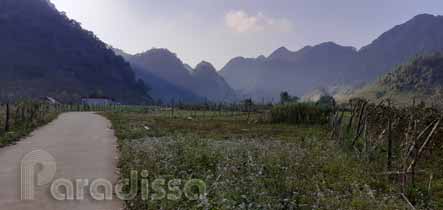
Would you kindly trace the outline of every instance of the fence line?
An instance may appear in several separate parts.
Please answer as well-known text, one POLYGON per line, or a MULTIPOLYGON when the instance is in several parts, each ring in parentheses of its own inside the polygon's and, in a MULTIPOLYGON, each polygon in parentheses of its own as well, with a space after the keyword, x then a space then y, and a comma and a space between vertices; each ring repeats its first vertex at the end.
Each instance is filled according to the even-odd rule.
POLYGON ((443 118, 443 113, 436 109, 427 107, 423 104, 416 105, 414 102, 411 107, 397 108, 388 100, 382 102, 378 104, 373 104, 361 99, 352 99, 348 105, 337 110, 332 114, 330 123, 331 131, 331 137, 336 140, 339 144, 354 150, 359 157, 366 161, 381 161, 377 158, 382 157, 380 160, 386 164, 385 171, 378 173, 386 175, 394 182, 398 183, 402 192, 406 194, 405 190, 409 187, 416 185, 417 175, 423 175, 416 170, 420 168, 420 172, 427 171, 423 163, 421 168, 418 162, 432 158, 432 150, 443 144, 437 140, 443 139, 443 125, 441 122, 443 118), (386 153, 386 156, 381 154, 386 153))

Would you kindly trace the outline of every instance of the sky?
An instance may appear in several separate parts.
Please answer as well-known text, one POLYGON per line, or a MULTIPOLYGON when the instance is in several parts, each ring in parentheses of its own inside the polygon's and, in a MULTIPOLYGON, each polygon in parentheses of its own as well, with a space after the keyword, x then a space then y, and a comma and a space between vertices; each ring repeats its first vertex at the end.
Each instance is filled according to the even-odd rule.
POLYGON ((313 45, 328 41, 332 41, 341 45, 359 48, 368 44, 384 32, 397 25, 405 22, 418 14, 427 13, 437 15, 443 15, 443 0, 437 0, 74 0, 51 0, 59 10, 65 12, 71 18, 81 23, 84 28, 93 32, 103 41, 113 46, 133 54, 142 52, 154 48, 166 48, 177 54, 184 62, 194 66, 204 60, 212 63, 216 68, 220 69, 231 59, 238 56, 248 57, 267 56, 279 47, 284 46, 293 51, 297 50, 307 45, 313 45))

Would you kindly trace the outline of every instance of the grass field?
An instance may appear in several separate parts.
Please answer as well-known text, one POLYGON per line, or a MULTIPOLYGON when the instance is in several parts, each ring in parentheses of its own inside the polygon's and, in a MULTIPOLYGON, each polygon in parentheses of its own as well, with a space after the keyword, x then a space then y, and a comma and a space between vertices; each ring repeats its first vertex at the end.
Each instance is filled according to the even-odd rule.
POLYGON ((407 209, 404 202, 386 180, 376 176, 371 169, 338 148, 335 142, 328 140, 329 131, 323 126, 315 125, 294 125, 259 123, 259 115, 248 116, 244 115, 217 114, 176 111, 173 118, 170 113, 134 113, 124 112, 103 114, 112 121, 118 139, 121 153, 119 166, 121 178, 129 178, 131 170, 148 171, 150 181, 161 178, 171 181, 178 179, 184 180, 201 179, 207 187, 206 196, 195 201, 184 198, 178 199, 144 200, 139 197, 127 202, 127 208, 133 209, 292 209, 407 209))

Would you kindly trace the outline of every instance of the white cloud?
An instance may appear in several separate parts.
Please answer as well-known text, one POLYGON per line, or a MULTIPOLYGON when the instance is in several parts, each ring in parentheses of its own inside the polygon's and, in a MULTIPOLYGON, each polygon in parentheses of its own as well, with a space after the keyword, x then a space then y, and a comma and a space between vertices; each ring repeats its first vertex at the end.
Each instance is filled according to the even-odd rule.
POLYGON ((262 13, 258 13, 257 15, 250 15, 241 9, 237 11, 232 11, 228 12, 225 16, 225 23, 228 28, 233 31, 241 33, 248 32, 273 31, 283 32, 287 32, 292 31, 292 24, 290 20, 283 18, 275 18, 266 16, 262 13))

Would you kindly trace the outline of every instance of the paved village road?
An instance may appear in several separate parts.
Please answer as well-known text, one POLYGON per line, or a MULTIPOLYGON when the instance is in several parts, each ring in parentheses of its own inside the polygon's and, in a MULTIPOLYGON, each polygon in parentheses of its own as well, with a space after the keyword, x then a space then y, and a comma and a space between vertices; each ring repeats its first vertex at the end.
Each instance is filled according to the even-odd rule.
MULTIPOLYGON (((89 196, 89 186, 84 187, 84 191, 85 199, 78 201, 59 201, 53 198, 50 192, 50 184, 35 187, 35 195, 34 200, 26 201, 21 200, 22 160, 30 152, 39 150, 44 151, 51 155, 54 159, 56 163, 56 170, 54 180, 62 178, 72 181, 75 185, 75 179, 88 179, 89 183, 100 178, 108 180, 115 183, 117 179, 116 169, 117 157, 116 138, 108 120, 101 116, 93 113, 63 113, 55 121, 35 131, 28 137, 20 141, 15 145, 10 146, 0 149, 0 210, 7 210, 117 210, 122 209, 122 202, 114 198, 113 201, 96 201, 89 196)), ((43 173, 44 169, 43 165, 38 165, 35 169, 35 174, 43 173)), ((35 178, 35 186, 39 178, 35 178)), ((63 188, 59 188, 61 192, 64 192, 63 188)))

